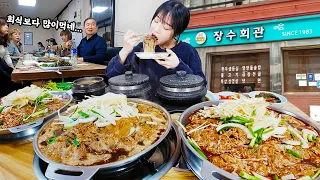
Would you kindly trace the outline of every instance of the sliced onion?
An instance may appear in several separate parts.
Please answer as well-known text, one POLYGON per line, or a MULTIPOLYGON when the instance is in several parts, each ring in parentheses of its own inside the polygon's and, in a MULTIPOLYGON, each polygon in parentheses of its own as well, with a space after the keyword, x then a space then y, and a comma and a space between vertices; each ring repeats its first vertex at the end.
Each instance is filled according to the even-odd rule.
POLYGON ((263 134, 262 133, 262 137, 263 141, 265 141, 271 137, 274 133, 274 130, 271 131, 267 133, 263 134))
POLYGON ((103 127, 107 126, 111 124, 110 122, 98 120, 98 121, 95 122, 95 125, 98 127, 103 127))
POLYGON ((269 179, 255 172, 252 172, 253 175, 258 178, 262 180, 269 180, 269 179))
POLYGON ((136 128, 132 127, 131 126, 130 131, 128 135, 128 138, 130 136, 135 132, 136 128))
POLYGON ((296 177, 292 174, 288 174, 290 175, 282 176, 281 179, 284 180, 289 180, 296 179, 296 177))
POLYGON ((154 122, 147 121, 146 124, 153 125, 158 125, 156 124, 158 123, 154 122))
POLYGON ((300 141, 296 141, 289 140, 282 142, 289 145, 299 146, 301 143, 300 141))
POLYGON ((246 126, 235 123, 226 123, 228 124, 223 124, 218 126, 216 129, 218 131, 219 131, 224 128, 228 127, 232 127, 239 128, 245 132, 247 136, 248 139, 252 139, 253 137, 253 136, 250 132, 248 128, 246 126))
POLYGON ((314 131, 308 129, 304 129, 303 128, 302 133, 307 132, 305 133, 311 134, 317 136, 318 136, 318 133, 314 131))
POLYGON ((281 135, 285 133, 286 133, 287 129, 286 127, 276 127, 274 130, 274 134, 281 135))
POLYGON ((83 123, 86 123, 95 121, 97 118, 96 116, 91 116, 91 117, 83 119, 79 119, 76 121, 73 122, 83 123))
POLYGON ((308 137, 310 135, 314 136, 318 136, 318 133, 315 132, 308 129, 303 129, 302 131, 303 139, 307 142, 309 142, 308 137))
POLYGON ((294 133, 299 139, 302 143, 302 148, 309 148, 309 145, 308 144, 301 136, 297 131, 297 130, 290 126, 288 126, 288 129, 294 133))
POLYGON ((272 135, 273 137, 278 138, 285 138, 285 136, 277 135, 272 135))

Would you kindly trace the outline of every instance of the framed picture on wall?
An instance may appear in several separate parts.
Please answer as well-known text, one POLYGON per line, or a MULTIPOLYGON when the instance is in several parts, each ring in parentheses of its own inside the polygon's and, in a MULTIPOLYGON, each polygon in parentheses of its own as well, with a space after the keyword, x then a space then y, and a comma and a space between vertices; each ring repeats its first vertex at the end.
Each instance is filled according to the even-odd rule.
POLYGON ((24 45, 33 45, 33 33, 31 32, 24 32, 24 45))

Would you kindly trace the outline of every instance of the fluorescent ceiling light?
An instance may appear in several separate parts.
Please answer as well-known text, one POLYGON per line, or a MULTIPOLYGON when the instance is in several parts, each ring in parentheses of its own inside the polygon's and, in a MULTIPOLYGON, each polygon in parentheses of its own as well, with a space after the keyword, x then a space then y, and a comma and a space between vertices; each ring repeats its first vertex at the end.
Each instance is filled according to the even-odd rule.
POLYGON ((92 11, 98 13, 100 13, 108 9, 108 7, 105 7, 97 6, 93 8, 92 11))
POLYGON ((28 6, 35 6, 36 2, 36 0, 19 0, 19 5, 28 6))

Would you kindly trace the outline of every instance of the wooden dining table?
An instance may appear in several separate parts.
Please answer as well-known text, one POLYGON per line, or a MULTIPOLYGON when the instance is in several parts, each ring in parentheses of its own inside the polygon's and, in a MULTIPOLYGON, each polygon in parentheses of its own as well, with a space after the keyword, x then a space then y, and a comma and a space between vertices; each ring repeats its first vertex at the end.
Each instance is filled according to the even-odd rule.
MULTIPOLYGON (((33 149, 32 142, 33 141, 29 140, 24 142, 5 144, 0 144, 0 179, 7 180, 20 180, 25 179, 30 180, 37 179, 34 173, 33 166, 34 151, 33 149)), ((162 180, 170 180, 174 179, 181 180, 192 180, 197 178, 191 171, 178 169, 180 168, 173 167, 172 169, 165 174, 162 178, 162 180)), ((287 102, 278 106, 282 107, 281 108, 299 115, 305 118, 311 120, 305 113, 289 102, 287 102)), ((171 115, 172 119, 177 120, 181 114, 176 113, 171 115)))
POLYGON ((78 64, 77 67, 71 69, 65 70, 54 71, 52 70, 44 70, 37 66, 26 66, 23 64, 23 60, 20 60, 16 66, 12 73, 12 81, 16 82, 25 81, 49 80, 52 79, 61 79, 75 77, 96 76, 101 76, 105 75, 106 67, 107 66, 103 65, 91 63, 86 62, 78 64))

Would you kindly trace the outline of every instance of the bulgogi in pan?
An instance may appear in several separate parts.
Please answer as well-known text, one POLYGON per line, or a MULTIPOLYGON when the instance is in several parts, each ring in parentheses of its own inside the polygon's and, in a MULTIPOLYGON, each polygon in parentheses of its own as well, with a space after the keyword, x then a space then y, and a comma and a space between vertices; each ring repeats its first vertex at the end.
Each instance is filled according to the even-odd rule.
POLYGON ((200 155, 219 167, 229 172, 247 179, 280 179, 316 178, 320 172, 320 145, 318 142, 318 133, 314 128, 291 116, 273 111, 267 108, 268 104, 262 98, 255 98, 251 99, 227 102, 211 107, 204 107, 187 118, 189 123, 186 127, 186 132, 188 141, 200 155))
POLYGON ((38 138, 38 146, 42 154, 49 159, 62 164, 74 166, 90 166, 104 164, 125 159, 138 153, 149 147, 159 139, 166 130, 168 125, 167 118, 163 111, 147 104, 128 102, 125 95, 120 95, 109 93, 102 96, 90 98, 68 109, 65 115, 61 115, 56 119, 51 122, 43 129, 38 138))

